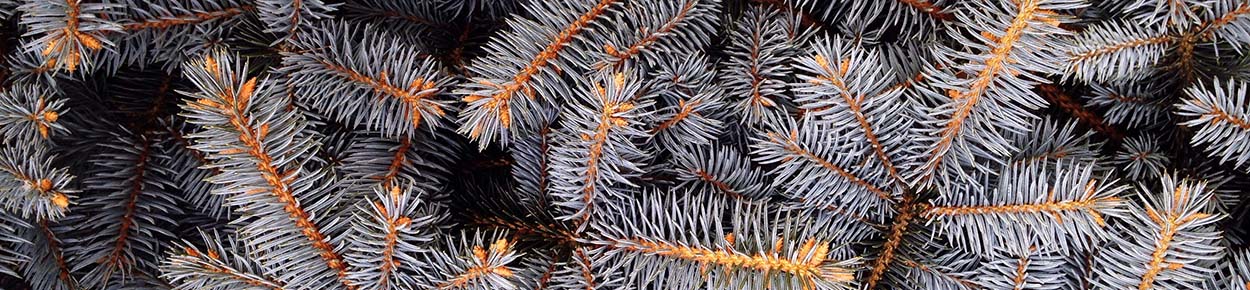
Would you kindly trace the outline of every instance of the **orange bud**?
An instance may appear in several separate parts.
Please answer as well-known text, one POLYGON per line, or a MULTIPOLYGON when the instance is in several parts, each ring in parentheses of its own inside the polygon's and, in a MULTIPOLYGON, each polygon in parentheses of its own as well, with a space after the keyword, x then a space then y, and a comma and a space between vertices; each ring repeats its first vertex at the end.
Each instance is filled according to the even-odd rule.
POLYGON ((256 77, 252 77, 241 87, 238 94, 237 105, 241 106, 245 105, 254 92, 256 85, 257 79, 256 77))
POLYGON ((102 48, 102 45, 100 41, 92 36, 87 34, 78 32, 74 32, 75 38, 79 40, 83 45, 93 50, 98 50, 102 48))
POLYGON ((43 124, 37 124, 37 129, 39 133, 42 138, 47 139, 49 136, 49 127, 43 124))
POLYGON ((512 277, 513 275, 513 271, 506 267, 497 267, 492 270, 492 272, 501 276, 508 277, 512 277))
POLYGON ((609 44, 605 44, 604 47, 604 49, 607 54, 614 55, 618 55, 619 53, 618 51, 613 45, 609 44))
POLYGON ((462 97, 462 101, 466 103, 470 103, 475 102, 484 98, 486 98, 484 96, 476 95, 470 95, 463 98, 462 97))
POLYGON ((37 190, 42 192, 46 192, 51 190, 53 185, 51 180, 49 179, 39 179, 35 185, 37 190))
POLYGON ((473 254, 479 261, 486 262, 488 257, 486 252, 483 248, 479 246, 475 246, 472 251, 473 251, 473 254))
POLYGON ((491 251, 497 253, 505 252, 508 251, 508 246, 509 248, 508 241, 505 239, 497 239, 491 246, 491 251))
POLYGON ((199 256, 199 252, 193 248, 189 247, 184 247, 184 251, 185 251, 187 255, 194 257, 198 257, 199 256))
POLYGON ((68 207, 69 203, 68 197, 65 195, 61 193, 54 193, 54 195, 50 199, 52 203, 58 207, 63 209, 68 207))
POLYGON ((625 75, 619 72, 614 75, 613 82, 617 90, 619 91, 624 88, 625 80, 625 75))

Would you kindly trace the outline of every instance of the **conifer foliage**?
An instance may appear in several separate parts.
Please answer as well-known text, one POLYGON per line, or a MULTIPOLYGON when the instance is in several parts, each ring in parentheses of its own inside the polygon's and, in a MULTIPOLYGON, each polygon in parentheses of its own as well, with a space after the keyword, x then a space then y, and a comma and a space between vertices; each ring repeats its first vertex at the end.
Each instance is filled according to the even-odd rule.
POLYGON ((1245 0, 156 0, 0 0, 0 289, 1250 289, 1250 8, 1245 0))

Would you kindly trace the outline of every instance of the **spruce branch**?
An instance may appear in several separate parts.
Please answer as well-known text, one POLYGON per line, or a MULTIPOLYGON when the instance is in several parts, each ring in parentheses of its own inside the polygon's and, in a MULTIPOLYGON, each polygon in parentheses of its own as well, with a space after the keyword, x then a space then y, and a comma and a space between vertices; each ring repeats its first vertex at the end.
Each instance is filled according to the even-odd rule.
POLYGON ((107 34, 121 32, 122 26, 109 19, 117 15, 120 5, 113 3, 85 3, 81 0, 60 0, 58 1, 28 1, 18 8, 22 13, 21 23, 29 27, 24 36, 39 36, 36 40, 25 44, 24 50, 35 51, 48 58, 47 62, 56 70, 76 71, 80 66, 91 67, 94 54, 103 50, 110 49, 116 44, 107 34))
POLYGON ((1117 232, 1095 259, 1095 286, 1124 289, 1193 288, 1213 271, 1212 264, 1223 256, 1222 246, 1217 243, 1219 236, 1214 225, 1222 216, 1210 212, 1210 192, 1206 187, 1205 182, 1179 179, 1166 175, 1160 178, 1160 191, 1142 188, 1140 209, 1130 211, 1130 216, 1113 225, 1117 232))
POLYGON ((731 289, 780 287, 810 289, 853 289, 855 285, 853 270, 859 259, 842 257, 837 247, 862 237, 866 232, 843 217, 814 215, 810 212, 791 212, 752 202, 738 200, 704 191, 688 191, 675 195, 648 190, 638 197, 627 198, 612 213, 600 212, 594 223, 595 230, 588 242, 598 246, 589 252, 596 281, 604 281, 603 287, 638 287, 731 289), (638 221, 638 226, 620 226, 613 223, 622 220, 638 221), (696 213, 686 210, 695 206, 705 209, 696 213), (817 230, 827 227, 835 229, 831 231, 817 230), (684 229, 676 232, 675 227, 684 229))
POLYGON ((854 132, 852 138, 865 140, 876 160, 866 166, 877 167, 892 179, 900 184, 906 182, 902 175, 906 169, 900 169, 898 164, 908 163, 900 158, 915 155, 902 150, 915 146, 908 143, 906 135, 913 124, 914 118, 920 112, 912 111, 916 106, 907 104, 899 89, 892 85, 892 72, 880 65, 879 54, 845 42, 825 39, 814 44, 810 57, 799 58, 799 80, 804 82, 795 85, 798 96, 797 101, 807 114, 823 122, 838 122, 842 120, 855 119, 856 128, 843 129, 854 132))
POLYGON ((1071 49, 1067 54, 1064 77, 1089 82, 1102 82, 1140 79, 1147 75, 1152 68, 1163 59, 1169 45, 1173 44, 1177 39, 1167 34, 1123 21, 1109 21, 1105 23, 1095 24, 1071 38, 1071 49))
POLYGON ((716 75, 707 56, 696 54, 664 57, 656 66, 651 77, 655 80, 647 86, 653 92, 656 101, 655 122, 649 131, 657 142, 656 146, 666 150, 678 150, 691 144, 710 144, 718 135, 722 134, 726 125, 720 119, 724 104, 723 91, 716 81, 716 75))
POLYGON ((0 150, 0 186, 5 192, 0 197, 0 206, 12 214, 35 220, 59 220, 65 216, 73 199, 79 191, 71 183, 74 177, 70 174, 67 168, 53 167, 53 161, 57 156, 50 154, 48 149, 38 145, 28 144, 7 146, 0 150))
POLYGON ((1035 129, 1027 134, 1017 134, 1012 142, 1022 150, 1010 158, 1012 166, 1028 163, 1047 162, 1063 162, 1067 160, 1074 160, 1079 163, 1094 165, 1097 172, 1101 142, 1095 142, 1091 140, 1093 133, 1088 131, 1078 136, 1076 122, 1072 121, 1064 123, 1047 118, 1043 118, 1032 125, 1035 129))
POLYGON ((518 289, 516 284, 521 277, 516 276, 515 264, 523 255, 515 251, 515 242, 507 239, 502 232, 463 232, 458 235, 449 235, 443 249, 425 256, 426 263, 434 268, 428 274, 431 283, 422 287, 430 289, 505 289, 509 290, 518 289))
POLYGON ((561 71, 573 69, 569 62, 578 57, 577 52, 566 49, 574 46, 583 32, 596 25, 597 21, 619 4, 617 0, 602 0, 598 1, 581 0, 577 1, 541 2, 532 3, 527 10, 544 18, 533 20, 515 17, 510 20, 510 26, 515 30, 506 32, 486 45, 486 56, 477 60, 469 69, 475 76, 458 91, 463 96, 462 101, 467 104, 459 119, 460 127, 458 131, 479 143, 481 149, 496 141, 506 144, 511 139, 532 133, 539 124, 538 118, 545 109, 543 102, 553 100, 553 96, 545 95, 547 90, 554 89, 543 85, 553 82, 561 71), (578 11, 577 14, 559 12, 563 11, 578 11))
POLYGON ((1138 180, 1145 180, 1161 177, 1172 162, 1158 142, 1156 135, 1146 134, 1147 135, 1137 136, 1126 139, 1114 157, 1113 161, 1129 179, 1138 180))
POLYGON ((979 273, 978 284, 987 289, 1045 289, 1049 290, 1066 289, 1064 284, 1065 278, 1065 269, 1074 266, 1069 264, 1061 252, 1046 251, 1033 249, 1026 253, 1008 256, 994 257, 979 273))
POLYGON ((68 257, 64 239, 72 237, 70 227, 45 220, 40 220, 30 223, 30 227, 23 231, 23 235, 30 243, 19 245, 18 250, 28 255, 31 259, 22 265, 22 275, 32 288, 64 290, 81 289, 77 273, 71 267, 72 257, 68 257))
POLYGON ((168 230, 176 224, 172 217, 182 213, 176 202, 179 198, 173 191, 172 170, 159 163, 164 148, 149 137, 128 132, 116 132, 111 135, 114 141, 103 144, 97 160, 93 160, 96 170, 85 182, 84 188, 91 193, 82 200, 72 220, 79 221, 71 225, 75 231, 84 233, 84 242, 73 244, 69 251, 83 258, 73 265, 74 269, 86 269, 80 280, 83 287, 92 288, 120 287, 142 276, 157 276, 156 262, 168 245, 164 244, 176 235, 168 230))
POLYGON ((562 98, 573 102, 567 105, 570 113, 563 123, 565 130, 558 133, 555 145, 552 149, 553 196, 565 219, 577 220, 579 231, 592 216, 597 207, 610 197, 621 196, 631 191, 646 156, 635 144, 635 140, 646 138, 648 134, 642 130, 640 119, 651 113, 649 110, 652 102, 638 99, 642 83, 637 76, 624 73, 597 73, 593 78, 581 81, 575 91, 562 91, 562 98))
POLYGON ((169 280, 176 289, 231 289, 274 290, 288 289, 284 284, 266 275, 263 266, 252 257, 258 250, 241 243, 232 237, 226 237, 214 232, 209 233, 201 232, 202 243, 181 242, 182 247, 162 262, 162 278, 169 280), (204 246, 195 246, 200 243, 204 246))
POLYGON ((961 186, 968 189, 938 198, 920 215, 937 224, 938 232, 945 235, 954 245, 975 253, 990 253, 1001 250, 1006 254, 1018 256, 1034 251, 1084 251, 1095 247, 1099 241, 1108 239, 1107 218, 1125 215, 1124 200, 1118 197, 1126 188, 1093 173, 1093 165, 1061 161, 1056 163, 1044 162, 1033 162, 1009 165, 992 185, 987 185, 983 191, 974 190, 979 186, 961 186))
POLYGON ((657 64, 666 59, 661 53, 675 51, 697 51, 709 44, 715 30, 715 15, 720 12, 721 0, 665 0, 642 2, 628 6, 621 15, 608 21, 608 27, 638 27, 640 30, 618 29, 602 34, 602 50, 593 62, 593 66, 600 69, 621 69, 623 65, 631 62, 638 63, 640 58, 648 63, 657 64))
POLYGON ((1181 123, 1186 126, 1199 128, 1191 140, 1191 144, 1204 147, 1209 156, 1219 158, 1220 162, 1229 162, 1240 169, 1250 157, 1250 135, 1250 112, 1245 109, 1248 103, 1246 96, 1250 86, 1244 82, 1229 80, 1225 83, 1214 79, 1210 88, 1201 83, 1189 88, 1185 91, 1189 98, 1177 105, 1177 114, 1188 119, 1181 123))
POLYGON ((970 19, 972 26, 964 33, 952 33, 951 37, 969 46, 973 50, 939 49, 937 59, 945 61, 942 69, 932 72, 937 87, 926 91, 926 95, 936 100, 938 106, 930 108, 928 114, 940 116, 923 141, 930 145, 927 156, 914 180, 921 186, 936 184, 946 185, 971 182, 971 172, 982 172, 989 169, 981 163, 992 163, 1015 150, 1003 136, 1002 131, 1022 132, 1030 129, 1026 120, 1035 118, 1029 110, 1042 107, 1046 102, 1030 89, 1045 80, 1041 76, 1058 73, 1058 36, 1069 34, 1057 25, 1071 21, 1070 17, 1055 11, 1082 7, 1079 2, 1063 0, 1037 0, 1033 1, 992 1, 988 3, 965 2, 955 13, 959 19, 970 19), (974 11, 995 11, 988 14, 974 11))
POLYGON ((65 134, 69 133, 67 128, 59 122, 61 115, 67 113, 66 102, 65 98, 60 98, 44 86, 19 84, 15 85, 0 93, 0 134, 6 144, 23 144, 32 145, 47 142, 55 135, 65 134))
POLYGON ((120 15, 116 21, 122 30, 109 36, 116 40, 116 48, 113 52, 99 54, 99 70, 115 73, 123 67, 146 67, 153 64, 160 64, 165 71, 173 72, 184 62, 197 57, 215 48, 222 39, 228 37, 226 27, 233 27, 256 13, 256 8, 248 1, 235 0, 219 1, 196 0, 192 1, 172 1, 166 0, 148 1, 125 0, 121 3, 120 15))
POLYGON ((222 186, 215 194, 226 195, 231 206, 243 209, 243 219, 250 221, 243 230, 243 236, 257 238, 249 241, 255 247, 267 249, 259 260, 265 269, 295 269, 273 273, 279 280, 289 284, 308 285, 330 285, 340 283, 348 288, 354 288, 347 278, 347 269, 336 246, 330 243, 331 236, 310 213, 335 203, 320 197, 316 182, 323 176, 321 172, 306 172, 300 165, 312 158, 306 155, 317 142, 304 135, 305 121, 298 112, 288 110, 283 97, 276 92, 271 81, 243 75, 247 70, 245 63, 226 53, 218 52, 185 65, 186 75, 198 90, 184 93, 191 98, 183 105, 184 113, 191 123, 201 126, 202 130, 190 136, 197 141, 195 149, 205 153, 213 163, 209 168, 216 168, 222 172, 209 180, 222 186))
POLYGON ((748 156, 730 147, 725 146, 715 147, 701 147, 691 147, 676 153, 673 161, 678 170, 678 179, 684 181, 682 186, 687 186, 696 191, 705 192, 719 192, 735 198, 764 199, 773 194, 768 185, 772 183, 765 177, 765 173, 752 163, 748 156))
POLYGON ((399 185, 392 181, 374 188, 374 193, 366 204, 361 206, 350 230, 351 239, 348 252, 345 260, 349 267, 348 278, 360 287, 370 289, 411 289, 420 285, 414 276, 406 273, 423 270, 428 266, 419 258, 430 251, 429 245, 435 240, 439 224, 447 213, 437 204, 422 201, 428 196, 410 185, 399 185))
POLYGON ((850 134, 846 128, 835 128, 833 124, 813 120, 810 116, 797 124, 791 122, 784 127, 764 133, 753 139, 752 152, 755 161, 764 164, 777 164, 768 174, 775 176, 772 185, 783 189, 782 195, 810 207, 835 207, 845 209, 856 215, 882 216, 892 210, 890 206, 902 192, 902 188, 892 183, 885 171, 860 165, 864 158, 875 158, 869 147, 858 145, 855 139, 842 137, 850 134))
POLYGON ((321 0, 258 0, 254 2, 260 19, 266 26, 264 32, 276 34, 280 36, 274 45, 284 46, 305 32, 315 32, 318 28, 315 24, 316 20, 331 18, 329 14, 337 10, 337 4, 326 3, 321 0))
POLYGON ((781 122, 794 111, 793 96, 787 87, 792 70, 790 65, 791 58, 801 51, 797 48, 811 36, 811 31, 802 29, 796 16, 761 6, 751 6, 746 13, 735 25, 729 36, 729 44, 725 51, 729 54, 729 59, 719 73, 721 82, 729 99, 733 102, 734 111, 741 123, 760 128, 781 122))
POLYGON ((303 34, 291 41, 296 52, 284 52, 283 67, 278 71, 290 76, 289 82, 299 103, 344 124, 358 128, 382 132, 388 137, 411 136, 421 131, 431 131, 439 127, 440 120, 447 114, 448 102, 441 96, 450 91, 452 79, 438 71, 435 61, 423 55, 420 50, 390 38, 378 37, 379 33, 376 29, 354 29, 341 22, 323 26, 324 32, 303 34), (362 54, 357 53, 360 49, 369 50, 362 54))

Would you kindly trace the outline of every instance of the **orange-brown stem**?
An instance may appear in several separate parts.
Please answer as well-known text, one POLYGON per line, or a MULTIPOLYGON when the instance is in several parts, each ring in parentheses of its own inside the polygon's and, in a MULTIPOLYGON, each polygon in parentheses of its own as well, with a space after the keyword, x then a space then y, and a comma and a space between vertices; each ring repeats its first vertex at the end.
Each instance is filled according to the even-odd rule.
POLYGON ((250 11, 254 10, 253 6, 245 5, 244 6, 228 8, 218 11, 201 12, 185 15, 181 15, 168 18, 145 20, 138 22, 127 24, 123 26, 123 31, 134 31, 148 29, 163 29, 181 25, 196 24, 219 19, 228 18, 250 11))
POLYGON ((132 180, 130 191, 125 202, 125 208, 124 213, 121 218, 117 237, 112 250, 106 257, 103 257, 103 264, 110 268, 110 273, 114 270, 127 268, 125 264, 129 261, 126 258, 125 251, 128 247, 129 237, 131 233, 131 227, 134 227, 136 206, 145 186, 145 179, 150 147, 148 141, 145 139, 140 141, 141 150, 139 155, 136 160, 135 169, 135 176, 132 180))
POLYGON ((1123 139, 1125 135, 1115 127, 1108 124, 1097 114, 1089 111, 1081 104, 1064 92, 1057 86, 1050 84, 1042 84, 1037 87, 1042 96, 1074 117, 1097 131, 1102 133, 1116 140, 1123 139))
POLYGON ((909 195, 904 195, 902 202, 898 205, 899 213, 894 219, 890 227, 880 254, 872 263, 869 274, 865 281, 865 289, 871 290, 876 288, 891 264, 894 261, 896 254, 913 219, 916 215, 917 205, 915 199, 909 195))
MULTIPOLYGON (((1029 26, 1031 21, 1038 20, 1038 4, 1036 0, 1022 0, 1018 2, 1019 9, 1017 14, 1001 37, 997 38, 984 65, 983 69, 976 74, 967 91, 953 93, 952 99, 962 101, 949 118, 941 132, 940 138, 934 147, 933 154, 926 166, 931 169, 939 166, 961 133, 963 124, 972 114, 973 110, 997 77, 1005 70, 1004 63, 1014 62, 1009 58, 1012 50, 1017 41, 1024 35, 1024 30, 1029 26)), ((931 174, 922 178, 926 180, 932 178, 931 174)))

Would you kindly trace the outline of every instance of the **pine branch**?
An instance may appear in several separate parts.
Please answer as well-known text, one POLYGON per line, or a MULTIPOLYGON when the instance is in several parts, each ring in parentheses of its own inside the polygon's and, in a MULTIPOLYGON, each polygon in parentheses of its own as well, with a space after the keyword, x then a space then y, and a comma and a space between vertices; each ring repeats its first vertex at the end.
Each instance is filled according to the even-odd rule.
POLYGON ((643 171, 640 167, 647 156, 632 142, 648 136, 642 129, 639 120, 647 115, 652 102, 635 100, 640 93, 641 83, 636 75, 599 73, 591 79, 581 81, 576 92, 566 92, 562 99, 571 101, 563 123, 564 131, 559 132, 552 153, 553 196, 565 219, 575 220, 580 231, 594 212, 596 206, 603 203, 607 198, 624 195, 635 184, 634 179, 643 171))
POLYGON ((602 35, 602 49, 593 65, 596 69, 620 69, 632 60, 641 58, 647 64, 661 64, 665 58, 662 53, 676 51, 697 51, 708 45, 715 30, 716 14, 720 12, 720 0, 663 0, 637 3, 626 8, 622 16, 609 21, 608 27, 638 27, 638 30, 628 29, 616 29, 602 35))
POLYGON ((939 59, 949 60, 942 65, 954 70, 939 70, 932 75, 940 88, 946 89, 945 94, 934 91, 925 92, 940 103, 928 113, 939 117, 937 127, 927 133, 933 137, 923 138, 931 145, 924 163, 915 179, 916 183, 924 186, 957 184, 970 181, 970 172, 986 171, 986 167, 977 167, 979 163, 996 160, 1013 152, 1012 148, 999 131, 1019 131, 1029 130, 1026 120, 1034 116, 1029 110, 1042 107, 1044 100, 1030 90, 1035 84, 1042 81, 1041 75, 1057 73, 1057 42, 1054 37, 1067 33, 1057 25, 1071 20, 1051 10, 1072 8, 1078 5, 1066 0, 1031 0, 1015 2, 999 1, 979 5, 969 2, 956 12, 958 19, 968 19, 974 24, 969 34, 980 37, 970 37, 957 31, 950 36, 974 49, 971 53, 948 49, 939 50, 939 59), (966 65, 955 60, 964 60, 972 62, 966 65), (974 12, 987 9, 993 13, 974 12))
POLYGON ((1162 176, 1161 181, 1163 191, 1153 191, 1143 188, 1142 207, 1131 211, 1131 215, 1115 225, 1117 232, 1095 260, 1095 284, 1099 287, 1122 289, 1193 288, 1215 270, 1210 267, 1223 255, 1223 247, 1218 244, 1219 235, 1214 224, 1222 217, 1209 213, 1210 192, 1205 187, 1205 183, 1188 180, 1178 180, 1170 176, 1162 176))
POLYGON ((112 48, 115 44, 107 37, 109 33, 121 32, 121 26, 109 19, 116 15, 120 5, 109 3, 81 3, 81 0, 58 0, 56 1, 29 1, 18 8, 22 13, 21 24, 29 27, 24 36, 39 35, 35 41, 26 43, 24 49, 28 51, 39 51, 56 70, 64 70, 75 72, 80 65, 91 67, 93 53, 112 48))
POLYGON ((419 258, 430 251, 428 247, 436 237, 438 226, 446 216, 446 212, 437 204, 422 201, 429 195, 409 185, 395 185, 393 180, 387 185, 375 187, 369 205, 360 206, 350 231, 351 239, 346 259, 349 269, 348 278, 360 287, 368 289, 413 289, 420 283, 408 272, 424 270, 424 262, 419 258))
POLYGON ((379 31, 372 29, 354 29, 343 23, 333 23, 323 28, 321 32, 303 34, 291 42, 296 52, 284 52, 283 67, 278 71, 288 75, 298 102, 335 120, 353 127, 382 132, 386 137, 413 136, 423 128, 429 131, 436 129, 447 108, 447 102, 440 97, 451 85, 452 79, 438 71, 435 60, 422 56, 419 50, 390 38, 379 37, 379 31), (364 48, 366 52, 359 52, 358 48, 364 48))
POLYGON ((171 218, 182 213, 175 201, 179 198, 171 190, 172 183, 169 179, 173 174, 170 169, 162 166, 157 161, 163 149, 146 136, 135 136, 130 132, 112 133, 114 141, 101 145, 97 160, 93 160, 95 170, 85 182, 85 189, 93 194, 84 198, 73 220, 80 221, 70 226, 83 233, 87 242, 74 245, 68 250, 76 255, 93 258, 80 260, 74 265, 74 269, 88 269, 80 279, 85 288, 119 287, 134 281, 137 277, 157 272, 156 261, 165 247, 164 242, 176 236, 168 230, 177 223, 171 218))
POLYGON ((1094 176, 1093 165, 1072 162, 1014 164, 1005 168, 994 184, 978 186, 971 185, 959 186, 965 188, 937 198, 921 215, 937 225, 938 231, 946 236, 954 246, 963 248, 973 253, 991 253, 1004 250, 1006 255, 1021 255, 1029 253, 1029 249, 1035 247, 1039 250, 1064 252, 1090 250, 1099 241, 1108 239, 1106 216, 1118 217, 1124 215, 1123 200, 1116 197, 1127 188, 1094 176))
POLYGON ((899 90, 891 88, 891 71, 881 65, 877 53, 842 41, 826 39, 815 44, 811 52, 812 56, 800 58, 797 67, 801 72, 798 78, 805 82, 794 86, 799 95, 796 100, 807 113, 824 122, 839 122, 853 119, 858 127, 846 129, 852 131, 856 139, 866 140, 876 161, 865 166, 875 168, 879 166, 888 176, 901 184, 905 182, 897 165, 902 157, 912 155, 902 150, 911 146, 906 135, 912 126, 913 117, 920 112, 908 111, 916 106, 905 105, 899 90), (836 69, 831 62, 837 62, 836 69))
POLYGON ((219 290, 230 289, 279 290, 287 288, 284 284, 267 276, 261 263, 252 258, 257 251, 236 241, 233 237, 223 237, 215 233, 200 232, 204 247, 196 247, 192 243, 184 241, 181 251, 172 253, 170 257, 163 262, 161 277, 171 282, 175 289, 210 289, 219 290))
POLYGON ((458 131, 479 143, 479 148, 483 148, 497 140, 506 144, 509 140, 529 133, 539 125, 536 119, 544 109, 542 102, 553 98, 539 93, 551 89, 542 84, 551 82, 559 75, 559 71, 570 67, 566 59, 576 57, 576 51, 570 52, 564 49, 574 45, 584 31, 595 25, 597 20, 617 4, 617 0, 601 0, 590 4, 588 0, 577 1, 539 2, 529 5, 527 10, 544 18, 533 20, 513 18, 508 22, 512 29, 486 45, 486 56, 475 61, 470 70, 475 77, 459 91, 467 105, 459 120, 461 126, 458 131), (561 11, 580 11, 577 15, 561 11))
POLYGON ((848 133, 823 122, 813 121, 810 117, 804 119, 801 124, 791 124, 753 139, 754 160, 763 164, 778 164, 768 174, 773 176, 773 186, 783 188, 782 195, 801 202, 807 207, 834 207, 847 209, 856 215, 884 216, 883 212, 888 212, 896 196, 901 194, 901 187, 893 186, 884 172, 871 170, 862 166, 860 158, 874 158, 867 147, 857 147, 852 138, 840 138, 848 133))
POLYGON ((1231 162, 1234 167, 1242 168, 1250 157, 1250 132, 1250 112, 1246 108, 1250 102, 1245 98, 1250 86, 1243 82, 1230 80, 1226 82, 1214 80, 1210 89, 1204 84, 1200 83, 1185 90, 1189 98, 1177 105, 1177 114, 1188 119, 1181 124, 1191 127, 1200 127, 1191 140, 1192 145, 1204 147, 1209 156, 1219 158, 1221 163, 1231 162))
POLYGON ((259 239, 251 242, 255 246, 268 249, 259 260, 266 269, 288 269, 276 276, 283 283, 301 285, 330 285, 335 278, 348 288, 353 288, 340 254, 323 228, 310 213, 337 203, 317 196, 321 172, 301 175, 301 163, 310 159, 306 154, 317 142, 303 135, 306 124, 299 112, 287 110, 285 101, 268 80, 258 82, 258 77, 245 78, 246 65, 226 53, 218 52, 186 65, 186 75, 197 87, 199 91, 186 93, 192 98, 183 105, 184 113, 191 123, 201 126, 202 130, 191 136, 197 143, 194 149, 204 152, 214 163, 208 167, 220 169, 222 173, 211 178, 211 182, 223 185, 216 194, 227 195, 231 206, 243 209, 243 218, 250 221, 244 229, 242 236, 259 239))
POLYGON ((663 194, 654 190, 646 190, 640 197, 623 199, 617 212, 600 212, 594 220, 594 229, 589 242, 598 247, 589 252, 596 281, 604 281, 600 287, 629 287, 691 289, 713 286, 734 289, 796 288, 811 289, 852 289, 855 285, 853 270, 858 259, 847 259, 838 254, 837 246, 862 238, 867 230, 858 228, 848 219, 779 210, 761 204, 735 200, 708 192, 686 191, 681 194, 663 194), (618 221, 635 221, 637 226, 622 226, 618 221))

